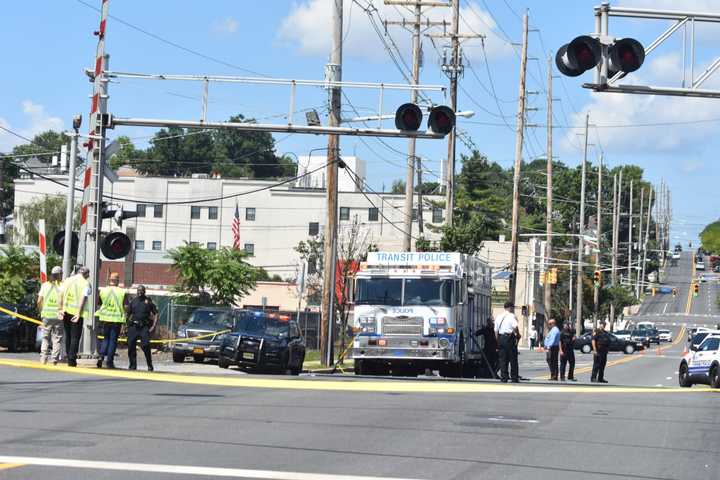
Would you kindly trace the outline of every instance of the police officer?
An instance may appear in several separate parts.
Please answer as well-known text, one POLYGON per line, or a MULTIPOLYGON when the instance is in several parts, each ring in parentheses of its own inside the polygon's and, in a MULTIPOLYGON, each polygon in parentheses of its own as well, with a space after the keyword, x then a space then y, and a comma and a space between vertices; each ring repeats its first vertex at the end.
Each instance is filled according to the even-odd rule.
POLYGON ((77 367, 77 356, 84 320, 89 314, 89 299, 91 292, 91 288, 88 281, 89 273, 89 268, 81 266, 77 269, 77 274, 63 282, 63 287, 61 305, 61 310, 63 314, 64 332, 65 336, 68 365, 72 367, 77 367))
POLYGON ((607 356, 610 345, 610 338, 605 330, 605 323, 601 322, 599 326, 593 334, 592 338, 593 356, 594 354, 591 382, 608 383, 608 381, 604 379, 604 372, 607 361, 607 356))
POLYGON ((575 333, 569 322, 566 322, 560 336, 560 380, 564 382, 566 378, 571 381, 576 381, 574 374, 575 363, 574 344, 576 338, 575 333), (566 377, 566 366, 568 368, 566 377))
POLYGON ((141 348, 145 356, 148 369, 148 371, 154 371, 153 367, 150 346, 150 335, 155 329, 158 316, 156 307, 150 298, 146 296, 145 286, 141 285, 137 287, 137 296, 130 302, 127 310, 128 318, 128 326, 127 330, 128 344, 129 370, 137 370, 137 358, 136 347, 138 339, 141 341, 141 348))
POLYGON ((104 358, 106 358, 107 364, 107 368, 115 368, 114 363, 114 357, 120 332, 125 320, 125 311, 127 307, 127 299, 125 290, 119 287, 119 274, 115 272, 110 274, 108 287, 101 288, 99 292, 99 299, 100 307, 95 315, 98 317, 104 337, 99 349, 100 357, 97 362, 97 367, 102 368, 104 358))
POLYGON ((558 358, 560 347, 560 331, 556 325, 556 321, 553 319, 548 320, 548 326, 550 330, 544 341, 544 346, 546 350, 546 361, 549 367, 550 373, 550 381, 558 381, 558 358))
POLYGON ((498 342, 499 356, 501 375, 501 382, 508 383, 508 362, 510 365, 510 377, 513 383, 519 383, 518 354, 517 344, 520 338, 519 328, 519 324, 513 312, 514 308, 513 302, 509 301, 504 304, 505 311, 495 321, 495 334, 498 342))
POLYGON ((53 365, 57 365, 61 355, 63 335, 63 324, 62 317, 59 313, 60 298, 61 296, 60 281, 62 276, 62 267, 56 266, 52 268, 49 281, 42 284, 38 297, 37 305, 43 323, 42 327, 41 362, 46 365, 52 355, 53 365))

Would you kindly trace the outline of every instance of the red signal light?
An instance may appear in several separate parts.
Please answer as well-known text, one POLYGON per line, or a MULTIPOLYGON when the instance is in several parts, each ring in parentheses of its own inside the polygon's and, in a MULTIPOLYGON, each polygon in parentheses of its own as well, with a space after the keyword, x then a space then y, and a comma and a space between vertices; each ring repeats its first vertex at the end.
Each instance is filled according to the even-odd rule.
POLYGON ((422 111, 418 106, 412 103, 407 103, 402 105, 397 109, 395 119, 395 125, 398 130, 412 131, 416 131, 419 129, 422 122, 422 111))
POLYGON ((446 135, 450 133, 454 127, 456 119, 455 114, 448 106, 436 106, 431 109, 428 120, 428 127, 432 132, 446 135))
POLYGON ((100 246, 102 254, 109 260, 116 260, 125 257, 130 252, 132 245, 129 237, 121 232, 112 232, 104 237, 100 246))
POLYGON ((556 65, 560 71, 565 75, 573 77, 578 76, 590 69, 595 67, 600 63, 602 49, 599 41, 593 37, 585 36, 579 36, 574 39, 568 44, 562 46, 556 53, 556 65))
POLYGON ((609 49, 609 72, 617 72, 621 71, 627 73, 633 72, 639 69, 643 64, 645 57, 645 49, 637 40, 630 38, 625 38, 616 41, 609 49))

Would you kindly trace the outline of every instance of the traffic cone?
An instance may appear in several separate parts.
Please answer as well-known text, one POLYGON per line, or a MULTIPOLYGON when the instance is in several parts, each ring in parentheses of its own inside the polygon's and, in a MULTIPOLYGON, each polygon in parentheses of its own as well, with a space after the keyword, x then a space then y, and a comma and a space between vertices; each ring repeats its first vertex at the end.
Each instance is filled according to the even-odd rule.
POLYGON ((688 349, 687 344, 684 348, 683 352, 683 356, 687 355, 688 353, 688 349))
POLYGON ((659 347, 657 347, 656 350, 656 355, 661 356, 662 354, 662 349, 659 347))

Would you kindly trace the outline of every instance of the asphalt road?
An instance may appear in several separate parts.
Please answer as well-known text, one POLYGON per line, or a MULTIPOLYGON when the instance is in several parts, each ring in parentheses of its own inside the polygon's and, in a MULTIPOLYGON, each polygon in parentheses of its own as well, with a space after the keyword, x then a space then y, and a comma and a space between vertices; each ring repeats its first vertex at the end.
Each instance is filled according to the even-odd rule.
POLYGON ((295 378, 220 373, 216 365, 193 366, 187 373, 135 372, 38 366, 35 357, 0 354, 0 479, 108 479, 249 478, 305 480, 366 480, 370 478, 423 479, 678 479, 715 479, 720 468, 720 393, 701 386, 681 390, 677 385, 677 368, 682 351, 691 265, 671 267, 665 283, 676 282, 680 291, 675 299, 649 296, 641 316, 669 326, 679 342, 631 355, 611 354, 606 375, 611 385, 587 384, 592 356, 577 352, 579 383, 548 383, 544 353, 521 351, 521 375, 533 380, 516 385, 485 381, 450 381, 438 379, 376 379, 349 377, 308 376, 295 378))

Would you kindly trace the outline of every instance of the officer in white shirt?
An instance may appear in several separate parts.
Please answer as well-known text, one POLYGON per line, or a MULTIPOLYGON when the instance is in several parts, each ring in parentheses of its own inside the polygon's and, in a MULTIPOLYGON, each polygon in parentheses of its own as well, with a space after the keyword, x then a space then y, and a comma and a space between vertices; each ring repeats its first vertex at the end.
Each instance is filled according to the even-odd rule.
POLYGON ((519 324, 513 312, 514 308, 513 302, 509 301, 504 304, 505 311, 495 319, 495 332, 498 342, 499 355, 501 375, 501 381, 507 383, 509 378, 508 373, 508 363, 510 363, 510 378, 513 383, 519 383, 518 354, 517 346, 520 339, 519 324))

